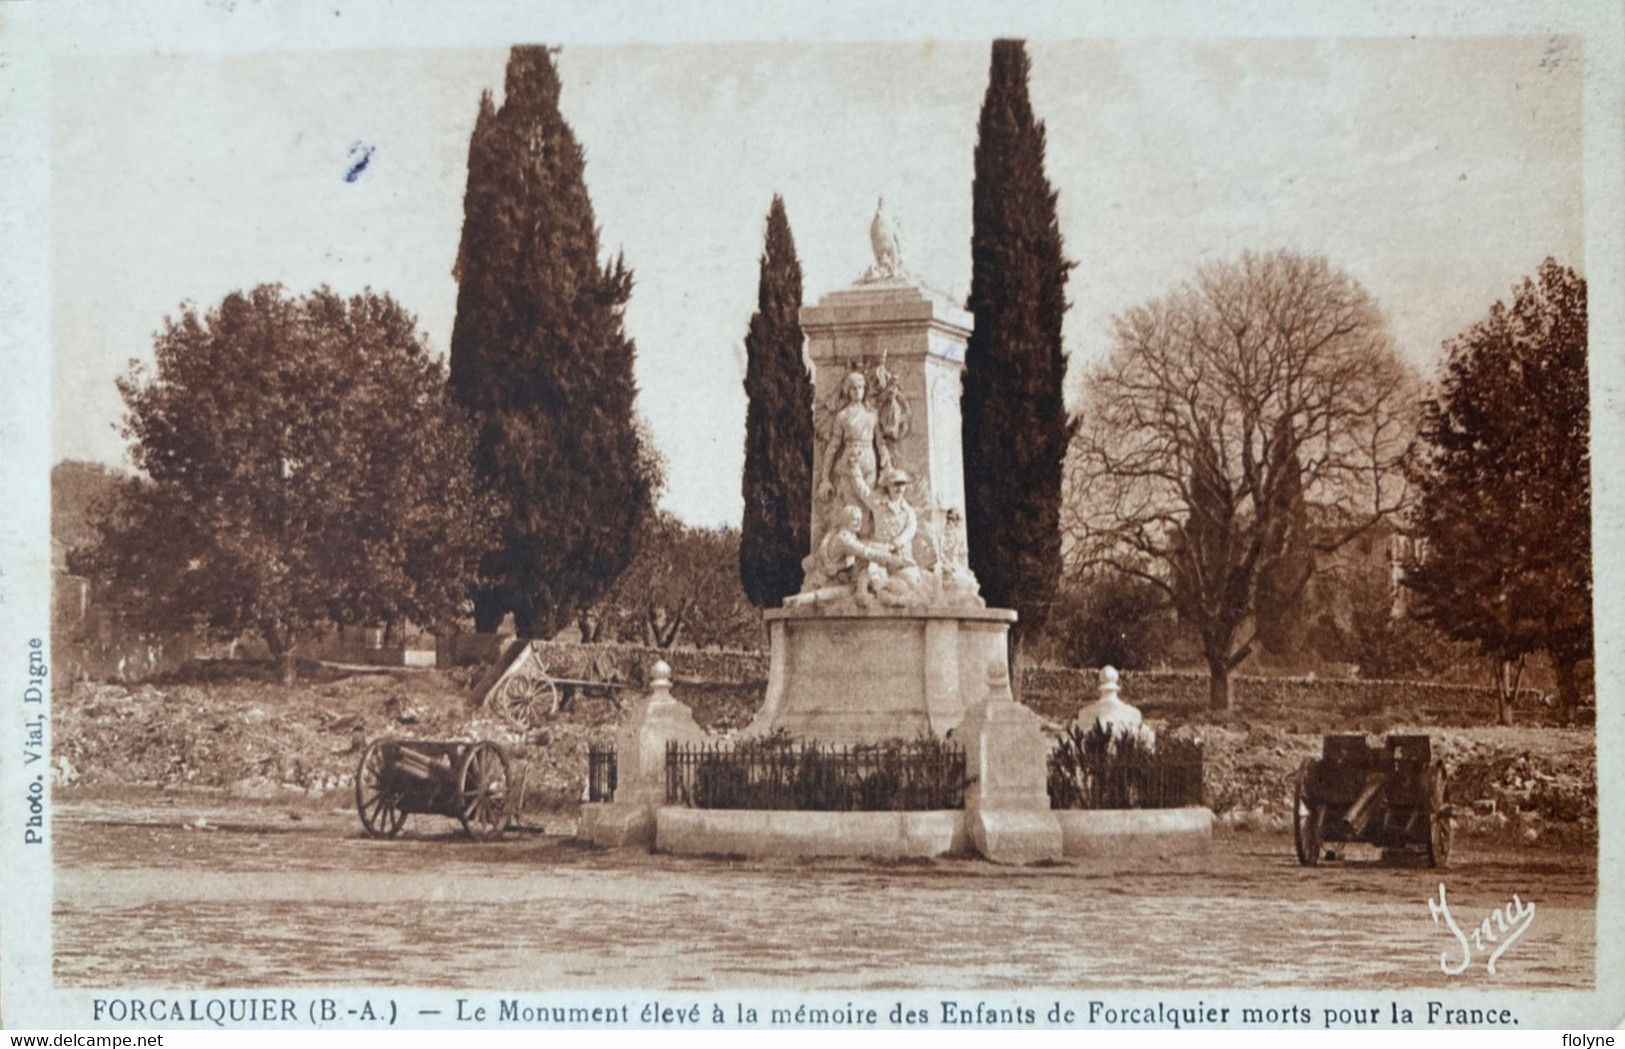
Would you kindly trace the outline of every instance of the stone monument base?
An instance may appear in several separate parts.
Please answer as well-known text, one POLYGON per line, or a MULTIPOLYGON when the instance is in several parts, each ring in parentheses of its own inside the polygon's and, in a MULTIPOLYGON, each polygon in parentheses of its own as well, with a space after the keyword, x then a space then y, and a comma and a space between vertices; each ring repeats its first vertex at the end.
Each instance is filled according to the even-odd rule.
MULTIPOLYGON (((668 806, 656 810, 654 849, 677 855, 736 855, 753 859, 829 857, 918 858, 978 855, 1011 865, 1063 858, 1068 861, 1124 860, 1148 856, 1169 857, 1206 853, 1211 847, 1212 812, 1204 808, 1160 810, 1064 810, 1008 813, 974 813, 963 810, 904 812, 822 812, 750 810, 707 810, 668 806)), ((612 847, 641 841, 616 841, 614 828, 598 822, 589 832, 586 818, 579 837, 612 847)))
POLYGON ((662 852, 693 855, 737 855, 753 859, 799 857, 927 858, 969 853, 963 811, 861 812, 829 812, 749 810, 709 810, 667 807, 658 810, 656 848, 662 852))
POLYGON ((654 806, 630 803, 592 803, 583 805, 575 837, 605 848, 621 848, 636 845, 652 847, 655 842, 656 810, 654 806))
POLYGON ((1093 859, 1153 855, 1175 855, 1205 852, 1211 847, 1213 813, 1202 806, 1170 809, 1095 810, 1057 810, 1055 814, 1059 822, 1064 856, 1093 859))
POLYGON ((1007 660, 1007 633, 1016 613, 1007 609, 883 610, 839 614, 791 607, 764 612, 772 646, 765 703, 747 731, 760 735, 782 730, 799 739, 822 742, 855 743, 931 735, 940 738, 961 721, 967 708, 984 697, 989 662, 1007 660))

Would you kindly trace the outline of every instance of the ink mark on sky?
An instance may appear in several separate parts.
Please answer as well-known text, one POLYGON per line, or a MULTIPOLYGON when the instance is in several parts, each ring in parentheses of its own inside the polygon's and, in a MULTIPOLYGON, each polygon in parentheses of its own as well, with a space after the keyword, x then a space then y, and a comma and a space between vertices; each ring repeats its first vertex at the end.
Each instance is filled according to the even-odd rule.
POLYGON ((351 145, 349 152, 350 165, 344 177, 346 182, 355 183, 367 168, 374 153, 374 147, 358 140, 351 145))

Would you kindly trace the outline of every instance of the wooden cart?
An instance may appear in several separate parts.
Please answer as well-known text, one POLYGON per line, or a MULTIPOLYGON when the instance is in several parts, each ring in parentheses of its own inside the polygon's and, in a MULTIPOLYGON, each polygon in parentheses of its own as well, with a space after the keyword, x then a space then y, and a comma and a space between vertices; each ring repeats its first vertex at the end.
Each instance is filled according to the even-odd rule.
POLYGON ((542 728, 552 716, 569 707, 575 696, 618 698, 617 691, 628 687, 628 677, 609 652, 600 652, 571 667, 549 666, 526 644, 485 694, 486 707, 521 731, 531 731, 542 728))
POLYGON ((367 746, 356 772, 355 787, 358 814, 368 835, 376 837, 393 837, 400 833, 408 815, 416 812, 458 818, 468 835, 478 840, 497 836, 508 828, 520 804, 507 753, 495 742, 379 739, 367 746))
POLYGON ((1299 863, 1314 867, 1328 856, 1328 844, 1367 843, 1391 852, 1423 853, 1433 868, 1448 866, 1452 833, 1451 811, 1446 801, 1448 770, 1431 756, 1431 739, 1426 735, 1390 734, 1382 745, 1371 745, 1364 735, 1335 734, 1324 737, 1322 758, 1305 760, 1295 781, 1293 821, 1294 843, 1299 863))

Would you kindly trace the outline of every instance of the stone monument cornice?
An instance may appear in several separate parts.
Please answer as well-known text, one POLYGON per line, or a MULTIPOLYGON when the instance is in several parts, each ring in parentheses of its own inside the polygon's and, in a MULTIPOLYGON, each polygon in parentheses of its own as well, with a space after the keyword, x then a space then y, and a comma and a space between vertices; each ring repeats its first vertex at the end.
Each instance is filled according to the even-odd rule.
POLYGON ((928 620, 1009 624, 1017 621, 1017 614, 1013 609, 962 607, 920 607, 904 610, 882 607, 867 609, 848 609, 836 612, 812 605, 801 605, 763 610, 763 620, 769 623, 785 620, 814 619, 824 621, 853 620, 873 621, 878 620, 891 620, 910 623, 928 620))
POLYGON ((802 308, 799 315, 803 331, 813 329, 838 335, 855 331, 874 332, 878 329, 915 329, 923 327, 963 339, 967 339, 974 326, 973 315, 943 295, 921 285, 903 280, 859 284, 824 295, 816 305, 802 308))

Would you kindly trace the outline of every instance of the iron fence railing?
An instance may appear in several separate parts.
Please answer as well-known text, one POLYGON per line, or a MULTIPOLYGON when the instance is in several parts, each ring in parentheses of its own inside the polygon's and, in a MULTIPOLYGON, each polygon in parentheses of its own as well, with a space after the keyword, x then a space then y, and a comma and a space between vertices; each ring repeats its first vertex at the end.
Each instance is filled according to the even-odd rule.
POLYGON ((588 760, 588 801, 593 802, 613 802, 617 783, 617 752, 613 746, 593 744, 589 746, 588 760))
POLYGON ((823 811, 925 811, 963 808, 966 782, 964 749, 957 744, 933 739, 854 745, 820 745, 775 736, 732 744, 667 743, 667 804, 714 809, 761 809, 823 811))
POLYGON ((1152 748, 1135 735, 1108 738, 1098 731, 1083 733, 1074 727, 1060 742, 1049 758, 1048 789, 1052 809, 1153 809, 1198 806, 1203 803, 1204 780, 1203 749, 1200 741, 1169 739, 1152 748))

